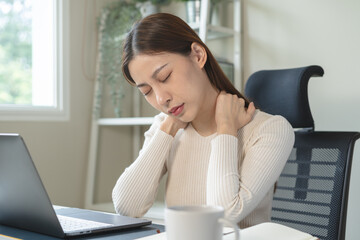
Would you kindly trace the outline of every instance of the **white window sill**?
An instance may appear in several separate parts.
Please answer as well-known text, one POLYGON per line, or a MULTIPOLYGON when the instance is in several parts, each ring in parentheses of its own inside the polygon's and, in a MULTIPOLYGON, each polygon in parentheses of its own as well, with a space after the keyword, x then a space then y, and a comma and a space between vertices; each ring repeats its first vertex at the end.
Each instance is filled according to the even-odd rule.
POLYGON ((22 106, 18 106, 16 107, 7 108, 1 107, 0 110, 0 121, 67 121, 70 119, 69 115, 69 111, 64 110, 60 110, 56 108, 52 107, 48 107, 22 106))

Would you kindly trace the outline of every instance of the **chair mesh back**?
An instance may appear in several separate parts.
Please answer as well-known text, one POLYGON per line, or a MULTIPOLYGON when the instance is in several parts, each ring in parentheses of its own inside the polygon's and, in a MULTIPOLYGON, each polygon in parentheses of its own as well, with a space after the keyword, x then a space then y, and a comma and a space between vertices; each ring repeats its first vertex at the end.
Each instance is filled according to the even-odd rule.
POLYGON ((345 227, 348 190, 348 185, 352 156, 352 151, 355 140, 359 137, 359 133, 345 132, 296 132, 295 143, 294 148, 284 169, 279 179, 273 201, 272 217, 272 221, 295 228, 326 240, 342 239, 344 235, 345 227))

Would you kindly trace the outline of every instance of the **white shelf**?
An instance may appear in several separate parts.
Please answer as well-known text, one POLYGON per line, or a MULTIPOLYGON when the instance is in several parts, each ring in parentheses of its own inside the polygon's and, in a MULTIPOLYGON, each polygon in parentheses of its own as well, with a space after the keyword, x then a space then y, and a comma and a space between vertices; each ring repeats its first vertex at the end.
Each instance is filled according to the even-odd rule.
POLYGON ((103 126, 133 126, 150 125, 153 123, 154 119, 153 117, 132 117, 128 118, 104 118, 98 119, 98 125, 103 126))
MULTIPOLYGON (((233 37, 236 32, 235 31, 233 28, 224 27, 222 26, 212 25, 208 25, 208 34, 207 39, 209 40, 227 37, 233 37)), ((189 23, 189 25, 194 31, 199 32, 199 23, 189 23)))
POLYGON ((208 27, 208 31, 210 31, 209 36, 209 38, 213 37, 211 36, 213 33, 214 37, 215 38, 216 38, 216 34, 218 34, 218 38, 221 37, 230 37, 234 36, 235 33, 234 29, 220 26, 211 25, 208 27))

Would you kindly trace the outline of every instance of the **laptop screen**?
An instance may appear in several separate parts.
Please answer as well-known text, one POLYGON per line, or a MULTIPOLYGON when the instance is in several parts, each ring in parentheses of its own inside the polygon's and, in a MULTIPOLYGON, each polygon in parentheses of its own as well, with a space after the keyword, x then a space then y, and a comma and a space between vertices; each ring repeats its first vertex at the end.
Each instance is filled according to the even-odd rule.
POLYGON ((60 237, 79 235, 118 230, 139 227, 151 224, 150 220, 127 217, 116 214, 104 213, 82 209, 74 208, 68 208, 58 214, 64 216, 68 216, 86 220, 96 221, 102 225, 92 229, 86 228, 64 233, 54 209, 38 173, 23 139, 19 134, 0 134, 0 224, 24 229, 44 234, 60 237))
POLYGON ((56 216, 55 212, 26 146, 21 136, 17 134, 0 134, 0 224, 21 228, 42 233, 53 233, 57 236, 63 236, 64 234, 56 216))

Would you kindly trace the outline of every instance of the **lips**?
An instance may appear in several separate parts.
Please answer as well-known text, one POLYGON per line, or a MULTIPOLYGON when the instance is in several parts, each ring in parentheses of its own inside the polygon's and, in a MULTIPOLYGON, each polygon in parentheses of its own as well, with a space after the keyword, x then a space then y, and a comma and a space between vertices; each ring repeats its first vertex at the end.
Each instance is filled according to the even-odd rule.
POLYGON ((182 104, 174 107, 168 112, 171 114, 175 116, 177 116, 182 112, 184 107, 184 103, 182 104))

